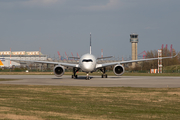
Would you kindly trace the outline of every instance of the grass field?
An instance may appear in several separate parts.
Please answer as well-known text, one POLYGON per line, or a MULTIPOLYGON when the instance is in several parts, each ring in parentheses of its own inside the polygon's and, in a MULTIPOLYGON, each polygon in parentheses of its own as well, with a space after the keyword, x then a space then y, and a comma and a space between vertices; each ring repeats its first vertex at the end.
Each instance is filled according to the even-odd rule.
POLYGON ((0 77, 0 81, 9 81, 20 80, 18 79, 1 79, 0 77))
POLYGON ((54 86, 37 86, 15 85, 0 85, 0 119, 11 120, 11 119, 32 120, 49 120, 53 119, 68 120, 94 120, 92 119, 101 120, 117 120, 121 119, 138 120, 155 119, 160 120, 169 119, 176 120, 180 118, 180 88, 161 88, 157 89, 145 88, 136 88, 116 87, 112 88, 88 87, 76 87, 54 86))

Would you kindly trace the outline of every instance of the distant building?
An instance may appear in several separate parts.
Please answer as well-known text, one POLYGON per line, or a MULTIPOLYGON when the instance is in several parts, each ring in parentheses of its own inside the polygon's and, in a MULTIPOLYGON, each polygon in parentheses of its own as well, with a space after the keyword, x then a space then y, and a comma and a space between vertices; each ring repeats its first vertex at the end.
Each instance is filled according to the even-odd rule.
POLYGON ((33 60, 40 61, 47 60, 47 55, 43 55, 41 52, 37 51, 0 51, 0 58, 3 64, 0 64, 0 67, 5 67, 20 66, 26 66, 26 63, 22 62, 23 61, 19 62, 21 61, 17 62, 18 61, 14 62, 16 61, 5 60, 5 58, 17 59, 22 60, 33 60))

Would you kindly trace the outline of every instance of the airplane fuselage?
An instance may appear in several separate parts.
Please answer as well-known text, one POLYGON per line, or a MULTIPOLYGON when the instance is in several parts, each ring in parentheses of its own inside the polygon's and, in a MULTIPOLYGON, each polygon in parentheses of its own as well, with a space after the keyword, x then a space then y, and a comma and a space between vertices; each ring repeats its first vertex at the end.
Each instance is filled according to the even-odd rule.
POLYGON ((87 73, 95 71, 96 67, 96 57, 94 55, 90 54, 86 54, 82 56, 79 61, 79 65, 82 71, 87 73))

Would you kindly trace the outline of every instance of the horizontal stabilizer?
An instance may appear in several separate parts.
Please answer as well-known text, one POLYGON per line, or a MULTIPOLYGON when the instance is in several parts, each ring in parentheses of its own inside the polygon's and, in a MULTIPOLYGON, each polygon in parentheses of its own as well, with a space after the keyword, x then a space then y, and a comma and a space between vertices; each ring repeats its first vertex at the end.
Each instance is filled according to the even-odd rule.
POLYGON ((112 58, 114 56, 109 56, 107 57, 103 57, 97 58, 97 60, 100 59, 112 58))
POLYGON ((69 57, 67 58, 76 59, 81 59, 78 57, 69 57))

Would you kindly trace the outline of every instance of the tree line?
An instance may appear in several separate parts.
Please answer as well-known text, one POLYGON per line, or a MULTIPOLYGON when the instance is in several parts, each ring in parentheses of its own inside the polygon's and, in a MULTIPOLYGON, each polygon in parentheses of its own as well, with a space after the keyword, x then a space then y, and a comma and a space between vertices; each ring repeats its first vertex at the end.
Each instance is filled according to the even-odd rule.
MULTIPOLYGON (((171 59, 172 58, 168 59, 162 59, 162 63, 163 67, 168 66, 180 64, 180 52, 178 53, 173 49, 172 51, 168 50, 170 49, 164 48, 162 50, 162 57, 166 57, 173 56, 177 54, 178 54, 177 57, 175 57, 171 59)), ((135 65, 137 66, 133 69, 131 70, 135 70, 140 71, 138 70, 144 71, 152 69, 158 69, 158 60, 151 60, 153 61, 149 61, 139 62, 139 63, 135 65)), ((146 54, 145 58, 157 58, 158 56, 158 51, 156 50, 150 50, 152 51, 147 51, 146 54)))

